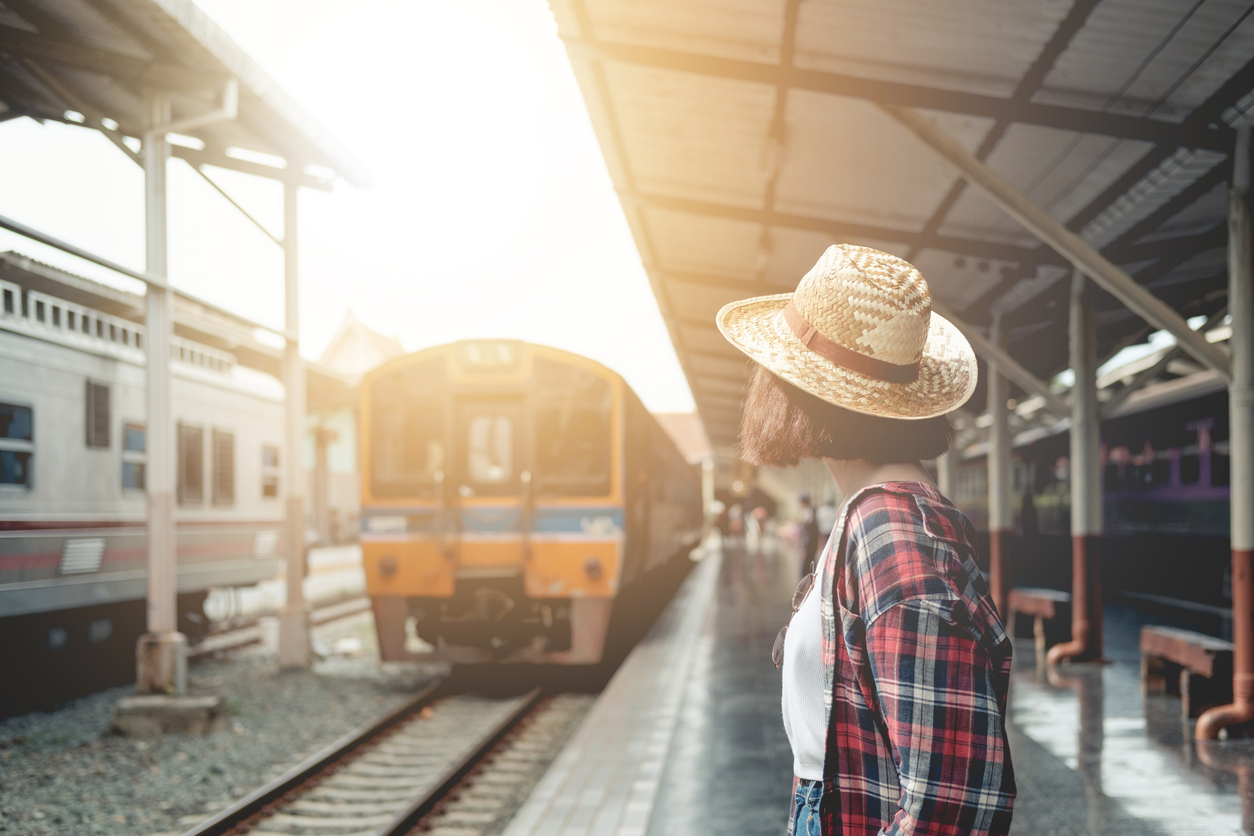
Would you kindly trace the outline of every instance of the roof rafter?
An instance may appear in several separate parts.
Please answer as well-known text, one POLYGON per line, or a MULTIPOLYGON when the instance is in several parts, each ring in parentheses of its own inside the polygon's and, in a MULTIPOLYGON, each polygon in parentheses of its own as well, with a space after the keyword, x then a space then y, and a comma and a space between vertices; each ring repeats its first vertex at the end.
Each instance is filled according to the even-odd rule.
POLYGON ((1175 123, 1162 120, 1023 101, 995 96, 894 82, 820 71, 689 53, 668 49, 574 38, 564 39, 570 56, 694 74, 868 100, 879 104, 949 112, 1145 142, 1176 147, 1203 148, 1227 153, 1233 146, 1233 132, 1228 128, 1175 123))

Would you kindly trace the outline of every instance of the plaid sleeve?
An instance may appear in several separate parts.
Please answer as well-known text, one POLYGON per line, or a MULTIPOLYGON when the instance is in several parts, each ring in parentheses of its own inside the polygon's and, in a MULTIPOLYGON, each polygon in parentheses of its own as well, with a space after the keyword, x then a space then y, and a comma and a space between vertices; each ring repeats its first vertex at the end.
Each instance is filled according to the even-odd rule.
POLYGON ((1003 833, 1008 829, 1014 795, 1013 778, 995 681, 997 667, 969 627, 962 600, 929 596, 908 598, 887 608, 867 627, 865 643, 882 717, 898 768, 901 788, 900 808, 886 836, 910 836, 1003 833))

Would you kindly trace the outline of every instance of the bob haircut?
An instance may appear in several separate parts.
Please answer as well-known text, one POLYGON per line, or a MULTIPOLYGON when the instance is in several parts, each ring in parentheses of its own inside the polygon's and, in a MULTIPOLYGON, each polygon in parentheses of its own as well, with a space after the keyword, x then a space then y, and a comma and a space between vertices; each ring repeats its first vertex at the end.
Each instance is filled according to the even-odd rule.
POLYGON ((896 419, 862 414, 829 403, 781 379, 761 365, 757 364, 745 398, 739 436, 740 457, 749 464, 783 467, 795 466, 804 458, 847 460, 861 459, 882 464, 934 459, 947 451, 955 435, 947 415, 915 420, 896 419))

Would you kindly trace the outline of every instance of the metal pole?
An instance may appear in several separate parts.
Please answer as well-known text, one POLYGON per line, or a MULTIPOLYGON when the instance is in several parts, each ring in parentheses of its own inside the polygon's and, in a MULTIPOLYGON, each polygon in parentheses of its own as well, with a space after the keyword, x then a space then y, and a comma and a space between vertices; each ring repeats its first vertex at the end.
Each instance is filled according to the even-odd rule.
POLYGON ((1254 550, 1254 258, 1249 201, 1251 154, 1251 126, 1238 127, 1229 204, 1229 310, 1233 332, 1229 342, 1232 358, 1232 377, 1229 389, 1230 449, 1231 476, 1230 483, 1232 586, 1234 658, 1234 703, 1206 711, 1199 719, 1195 733, 1198 739, 1216 739, 1223 727, 1254 721, 1254 577, 1251 573, 1254 550))
POLYGON ((1077 269, 1072 277, 1069 330, 1071 363, 1074 374, 1070 444, 1071 518, 1072 540, 1072 641, 1052 647, 1047 656, 1048 663, 1100 660, 1103 650, 1099 547, 1102 524, 1102 507, 1100 457, 1100 434, 1096 381, 1096 316, 1093 284, 1077 269))
MULTIPOLYGON (((989 376, 987 390, 988 409, 992 420, 989 432, 988 478, 989 538, 989 558, 990 586, 995 606, 1004 619, 1007 615, 1006 600, 1009 588, 1005 554, 1006 538, 1011 526, 1011 445, 1008 408, 1009 380, 994 370, 989 376)), ((1008 343, 1000 314, 995 314, 990 335, 993 342, 1004 350, 1008 343)))
POLYGON ((286 526, 286 602, 280 616, 278 663, 281 669, 309 668, 311 662, 311 643, 308 606, 304 598, 303 581, 306 574, 306 529, 304 448, 306 415, 305 370, 299 351, 297 185, 287 181, 284 185, 284 245, 286 330, 288 334, 283 361, 283 380, 285 388, 286 526))
MULTIPOLYGON (((170 345, 172 329, 171 292, 167 287, 149 284, 146 293, 147 374, 146 485, 148 508, 148 536, 147 633, 140 637, 137 649, 137 682, 140 693, 186 693, 186 638, 177 631, 177 548, 174 512, 175 464, 176 460, 170 367, 170 345)), ((145 176, 146 272, 166 279, 168 267, 167 238, 167 160, 169 151, 163 131, 152 130, 143 137, 143 161, 145 176)), ((154 128, 167 124, 170 118, 170 97, 164 92, 146 93, 148 124, 154 128)))
POLYGON ((881 108, 954 166, 962 177, 982 192, 995 204, 1121 301, 1131 310, 1151 324, 1172 334, 1190 355, 1226 377, 1230 377, 1229 358, 1222 349, 1207 342, 1204 336, 1191 330, 1182 316, 1046 212, 1035 205, 1004 178, 978 159, 924 116, 913 110, 880 104, 881 108))

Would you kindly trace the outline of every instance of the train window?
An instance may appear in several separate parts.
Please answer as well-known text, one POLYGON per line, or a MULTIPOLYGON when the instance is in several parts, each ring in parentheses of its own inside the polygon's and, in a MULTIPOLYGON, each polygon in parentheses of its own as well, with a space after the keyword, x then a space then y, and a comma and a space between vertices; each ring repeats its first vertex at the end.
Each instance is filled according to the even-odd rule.
POLYGON ((3 289, 3 309, 5 314, 12 314, 15 312, 14 297, 12 290, 8 289, 3 289))
POLYGON ((110 444, 110 386, 86 380, 85 409, 86 446, 90 448, 108 448, 110 444))
POLYGON ((146 452, 146 429, 144 425, 133 423, 126 423, 124 426, 123 439, 124 443, 123 447, 124 451, 135 453, 141 453, 146 452))
POLYGON ((96 322, 96 336, 103 339, 104 337, 105 331, 104 327, 105 323, 97 317, 96 322))
POLYGON ((1179 477, 1181 485, 1193 485, 1198 483, 1200 479, 1200 448, 1198 442, 1198 431, 1194 429, 1185 429, 1179 440, 1179 477))
POLYGON ((466 459, 467 475, 470 481, 483 485, 498 485, 509 481, 514 474, 514 422, 509 415, 478 415, 471 418, 466 426, 466 459))
POLYGON ((277 498, 279 491, 279 475, 278 471, 279 461, 279 448, 275 445, 262 445, 262 479, 261 488, 262 496, 266 498, 277 498))
POLYGON ((409 365, 376 379, 369 384, 371 409, 369 444, 369 457, 372 491, 376 497, 432 497, 434 491, 435 475, 446 470, 446 418, 447 398, 444 357, 409 365))
POLYGON ((214 429, 212 433, 212 502, 216 505, 233 505, 235 500, 235 478, 234 433, 214 429))
POLYGON ((9 439, 29 442, 33 440, 33 433, 32 410, 28 407, 0 403, 0 439, 9 439))
POLYGON ((52 326, 56 327, 61 327, 61 307, 53 305, 51 309, 52 326))
POLYGON ((126 490, 139 490, 141 491, 146 489, 146 464, 142 462, 127 461, 123 461, 122 466, 122 487, 126 490))
POLYGON ((40 300, 36 300, 35 307, 36 320, 40 322, 45 322, 46 315, 45 312, 45 303, 40 300))
POLYGON ((204 431, 201 427, 178 423, 178 500, 180 504, 199 504, 203 502, 204 485, 204 431))
POLYGON ((1108 462, 1105 467, 1104 478, 1104 490, 1109 492, 1119 490, 1121 486, 1120 473, 1119 465, 1115 462, 1108 462))
POLYGON ((66 315, 66 325, 68 330, 76 330, 76 313, 73 311, 67 310, 66 315))
POLYGON ((609 382, 589 370, 538 358, 535 363, 536 393, 533 406, 536 488, 539 495, 604 496, 611 491, 611 423, 612 395, 609 382))

